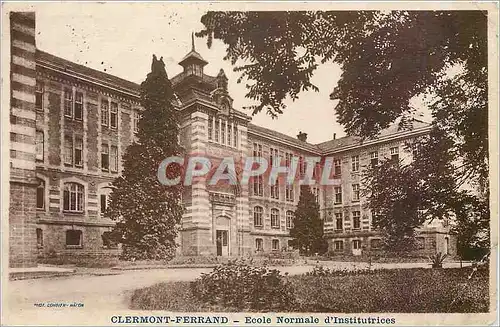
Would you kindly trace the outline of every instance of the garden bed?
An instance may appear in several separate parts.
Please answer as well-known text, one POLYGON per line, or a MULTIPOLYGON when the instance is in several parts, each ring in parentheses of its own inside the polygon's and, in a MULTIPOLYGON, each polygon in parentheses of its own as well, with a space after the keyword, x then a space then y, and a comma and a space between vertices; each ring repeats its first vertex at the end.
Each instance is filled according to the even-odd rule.
MULTIPOLYGON (((452 268, 448 269, 404 269, 352 272, 337 272, 320 275, 301 275, 284 277, 292 286, 296 304, 290 311, 301 312, 333 312, 340 313, 385 312, 409 313, 416 312, 488 312, 489 304, 489 278, 487 269, 479 269, 469 281, 468 277, 472 268, 452 268)), ((188 312, 201 311, 238 311, 238 309, 204 303, 192 294, 189 282, 176 282, 174 283, 162 283, 135 291, 131 299, 131 309, 178 311, 188 312)))

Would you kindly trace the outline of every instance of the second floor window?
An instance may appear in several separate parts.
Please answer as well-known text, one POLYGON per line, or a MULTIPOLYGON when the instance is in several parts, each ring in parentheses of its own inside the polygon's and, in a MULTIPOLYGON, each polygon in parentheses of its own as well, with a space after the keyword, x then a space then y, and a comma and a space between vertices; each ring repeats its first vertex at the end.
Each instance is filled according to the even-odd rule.
POLYGON ((109 105, 108 101, 103 99, 102 101, 101 99, 101 125, 104 126, 108 126, 109 124, 109 105))
POLYGON ((111 102, 110 109, 110 128, 116 129, 118 125, 118 104, 115 102, 111 102))
POLYGON ((83 160, 82 156, 83 150, 83 140, 80 136, 66 135, 64 139, 64 161, 65 165, 73 166, 78 167, 83 167, 83 160))
POLYGON ((376 167, 378 164, 378 152, 371 152, 370 155, 370 162, 372 167, 376 167))
POLYGON ((222 121, 221 124, 221 144, 226 144, 226 126, 225 121, 222 121))
POLYGON ((44 88, 44 83, 40 81, 36 81, 35 98, 35 106, 36 110, 42 111, 44 110, 43 106, 44 88))
POLYGON ((277 209, 271 209, 271 227, 275 228, 279 228, 280 227, 280 223, 279 210, 277 209))
POLYGON ((257 251, 262 251, 264 250, 263 245, 263 240, 261 238, 257 238, 256 240, 255 238, 256 250, 257 251))
POLYGON ((253 143, 253 156, 256 157, 262 157, 262 146, 261 144, 253 143))
POLYGON ((293 227, 294 212, 292 211, 287 211, 286 214, 286 228, 288 229, 292 229, 293 227))
POLYGON ((358 172, 359 170, 359 156, 357 155, 351 157, 352 171, 353 172, 358 172))
POLYGON ((234 140, 233 145, 234 147, 238 147, 238 129, 236 124, 234 125, 233 134, 233 142, 234 140))
POLYGON ((63 200, 63 210, 73 212, 82 212, 84 207, 84 186, 77 183, 64 183, 63 200))
POLYGON ((36 208, 39 209, 44 209, 45 207, 45 183, 43 180, 39 179, 37 179, 37 183, 38 183, 37 187, 36 200, 36 208))
POLYGON ((74 114, 74 119, 78 120, 82 120, 83 118, 83 93, 79 92, 75 92, 74 114))
POLYGON ((277 178, 276 181, 276 183, 270 187, 271 193, 270 191, 271 198, 275 199, 279 199, 279 178, 277 178))
POLYGON ((68 88, 64 90, 64 116, 69 117, 73 117, 73 93, 71 89, 68 88))
POLYGON ((113 172, 117 172, 118 170, 118 147, 116 146, 111 146, 110 149, 110 159, 109 157, 110 165, 110 170, 113 172))
POLYGON ((209 116, 208 119, 208 140, 212 140, 213 138, 213 116, 209 116))
POLYGON ((335 187, 334 190, 335 199, 334 200, 334 204, 341 204, 342 202, 342 188, 340 187, 335 187))
POLYGON ((341 159, 337 159, 335 160, 334 161, 334 175, 336 176, 340 176, 341 174, 341 159))
POLYGON ((254 177, 253 178, 253 195, 258 196, 263 196, 263 177, 261 176, 256 176, 254 177))
POLYGON ((343 230, 343 220, 342 213, 335 213, 335 229, 341 231, 339 230, 343 230))
POLYGON ((138 124, 139 122, 140 116, 139 112, 134 112, 133 115, 133 130, 134 132, 138 132, 139 128, 138 124))
POLYGON ((102 144, 101 157, 101 169, 105 171, 108 171, 109 169, 109 148, 108 144, 102 144))
POLYGON ((286 184, 285 193, 286 202, 287 201, 292 202, 294 201, 294 190, 293 185, 286 184))
POLYGON ((361 228, 360 215, 360 211, 354 211, 352 212, 353 222, 353 229, 359 229, 361 228))
POLYGON ((254 217, 254 226, 263 226, 263 208, 258 206, 257 205, 254 209, 253 215, 254 217))
POLYGON ((44 132, 42 131, 37 130, 36 133, 36 138, 35 142, 36 150, 36 160, 39 161, 43 161, 44 159, 44 132))
POLYGON ((359 184, 353 184, 352 187, 353 192, 353 196, 352 201, 354 202, 358 202, 360 199, 360 188, 359 184))
POLYGON ((83 120, 83 93, 77 91, 73 95, 73 90, 67 87, 64 91, 64 116, 68 118, 72 118, 76 120, 83 120))

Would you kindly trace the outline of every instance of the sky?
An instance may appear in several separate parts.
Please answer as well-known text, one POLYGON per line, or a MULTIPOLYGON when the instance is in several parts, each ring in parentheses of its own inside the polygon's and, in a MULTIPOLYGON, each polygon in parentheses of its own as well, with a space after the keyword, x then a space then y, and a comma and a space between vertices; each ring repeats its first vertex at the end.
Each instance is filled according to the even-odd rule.
MULTIPOLYGON (((200 19, 205 10, 197 8, 182 10, 165 5, 149 7, 122 3, 120 5, 102 4, 102 10, 86 10, 85 4, 69 6, 58 5, 57 11, 49 6, 41 6, 36 9, 37 48, 68 60, 138 83, 143 81, 150 68, 152 54, 163 56, 168 74, 171 78, 183 70, 177 63, 191 50, 191 32, 197 32, 203 28, 200 19)), ((298 100, 286 102, 287 110, 275 120, 263 111, 252 118, 252 123, 290 135, 295 136, 301 131, 307 133, 309 143, 319 143, 331 139, 334 132, 339 137, 345 134, 341 125, 336 122, 334 111, 336 102, 328 98, 340 77, 341 69, 337 64, 325 64, 320 66, 311 80, 321 91, 302 92, 298 100)), ((240 84, 235 83, 240 73, 235 73, 229 61, 224 61, 225 45, 216 39, 209 50, 206 44, 206 39, 195 38, 196 49, 209 63, 205 68, 205 74, 215 76, 223 68, 229 80, 229 92, 234 100, 233 106, 239 110, 254 102, 245 98, 246 90, 244 81, 240 84)))
MULTIPOLYGON (((204 27, 199 20, 211 5, 172 4, 168 3, 141 4, 133 3, 105 3, 97 4, 75 3, 37 4, 36 8, 37 48, 68 60, 138 83, 143 81, 150 69, 152 54, 163 57, 168 75, 172 77, 181 72, 183 68, 177 64, 191 50, 191 33, 199 31, 204 27)), ((308 134, 308 142, 319 143, 332 139, 334 132, 338 138, 345 135, 343 128, 336 120, 334 109, 337 101, 330 100, 329 95, 336 85, 342 72, 338 64, 329 63, 319 66, 312 78, 312 83, 319 88, 319 92, 310 91, 301 93, 296 101, 285 101, 288 109, 275 120, 264 111, 252 117, 252 123, 293 136, 297 135, 300 131, 308 134)), ((223 68, 229 80, 229 92, 234 100, 233 107, 244 112, 243 107, 252 104, 251 100, 245 98, 246 90, 244 81, 240 84, 235 83, 240 74, 233 72, 233 67, 228 61, 224 61, 225 47, 221 41, 215 40, 210 50, 206 44, 206 39, 195 38, 196 49, 209 63, 205 68, 205 74, 215 76, 223 68)))

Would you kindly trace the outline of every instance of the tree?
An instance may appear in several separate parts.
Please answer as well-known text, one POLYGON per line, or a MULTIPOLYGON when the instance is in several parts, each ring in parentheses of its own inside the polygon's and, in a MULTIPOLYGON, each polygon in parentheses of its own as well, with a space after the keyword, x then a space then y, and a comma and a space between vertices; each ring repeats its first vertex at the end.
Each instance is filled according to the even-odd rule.
POLYGON ((294 226, 290 231, 290 235, 293 239, 293 243, 296 248, 298 248, 301 254, 310 255, 314 253, 323 253, 327 251, 328 245, 323 236, 323 222, 320 218, 319 205, 316 200, 308 185, 301 185, 299 201, 294 216, 294 226))
MULTIPOLYGON (((151 70, 146 79, 141 85, 141 103, 144 110, 138 124, 137 141, 129 145, 123 158, 124 173, 112 182, 113 191, 110 198, 110 204, 106 216, 116 221, 112 236, 123 245, 122 258, 127 260, 142 259, 171 259, 175 253, 176 243, 177 227, 181 220, 183 209, 181 202, 181 193, 182 189, 181 185, 165 186, 160 183, 157 178, 158 167, 165 158, 182 154, 182 149, 178 142, 179 128, 179 123, 176 111, 172 104, 174 94, 161 57, 159 61, 154 54, 151 70)), ((181 167, 176 165, 169 165, 167 172, 168 178, 174 178, 181 175, 181 167)))

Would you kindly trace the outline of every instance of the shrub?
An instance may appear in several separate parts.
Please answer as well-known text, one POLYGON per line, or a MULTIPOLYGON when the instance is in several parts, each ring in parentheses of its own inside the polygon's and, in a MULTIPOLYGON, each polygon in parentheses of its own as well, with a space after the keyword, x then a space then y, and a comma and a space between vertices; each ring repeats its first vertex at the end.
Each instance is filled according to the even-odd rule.
POLYGON ((202 302, 212 305, 221 305, 225 307, 232 307, 240 310, 277 311, 288 311, 294 304, 294 295, 291 286, 278 270, 270 269, 263 267, 253 267, 243 262, 234 260, 226 264, 217 266, 211 273, 202 274, 200 278, 191 283, 191 290, 193 295, 202 302))
POLYGON ((429 258, 432 264, 432 268, 442 268, 444 260, 447 258, 447 254, 444 254, 440 252, 439 252, 429 257, 429 258))

